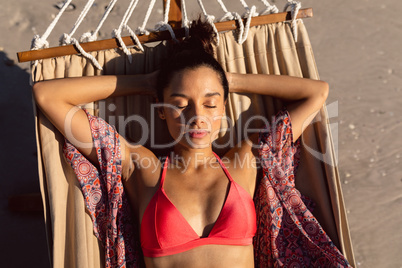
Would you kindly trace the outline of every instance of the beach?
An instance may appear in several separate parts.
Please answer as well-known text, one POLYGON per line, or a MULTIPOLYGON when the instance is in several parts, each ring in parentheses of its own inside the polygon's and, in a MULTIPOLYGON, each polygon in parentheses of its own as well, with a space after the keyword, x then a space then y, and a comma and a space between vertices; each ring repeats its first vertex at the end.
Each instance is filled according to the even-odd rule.
MULTIPOLYGON (((338 164, 357 267, 402 267, 402 167, 402 139, 399 135, 402 130, 402 21, 398 16, 402 11, 402 6, 399 1, 393 0, 376 1, 372 0, 356 1, 317 1, 307 0, 302 2, 302 8, 313 7, 314 16, 304 20, 310 38, 321 79, 329 83, 330 91, 327 106, 332 108, 330 121, 338 154, 338 164)), ((0 255, 8 267, 50 267, 47 249, 45 228, 42 211, 25 212, 9 211, 9 198, 13 196, 39 193, 36 146, 32 100, 29 82, 29 63, 17 63, 16 52, 29 50, 32 38, 36 34, 42 35, 59 10, 54 6, 59 1, 47 0, 34 1, 26 0, 2 1, 0 33, 0 117, 3 128, 0 145, 2 172, 0 183, 0 193, 2 242, 0 246, 0 255)), ((56 46, 61 34, 70 31, 86 1, 74 1, 76 8, 67 11, 53 31, 48 40, 51 46, 56 46)), ((99 39, 110 38, 111 31, 118 26, 129 1, 117 4, 100 32, 99 39)), ((109 1, 95 1, 95 5, 77 32, 76 36, 95 28, 109 1)), ((143 14, 130 19, 134 29, 140 25, 149 1, 141 1, 134 13, 143 14)), ((162 0, 158 2, 148 24, 153 25, 162 19, 162 0)), ((200 13, 195 0, 187 0, 189 16, 200 13)), ((220 9, 215 0, 203 1, 207 10, 214 11, 220 9)), ((274 4, 281 10, 286 1, 275 0, 274 4)), ((233 9, 242 9, 241 3, 234 1, 233 9)), ((249 0, 248 5, 256 3, 261 10, 261 2, 249 0)))

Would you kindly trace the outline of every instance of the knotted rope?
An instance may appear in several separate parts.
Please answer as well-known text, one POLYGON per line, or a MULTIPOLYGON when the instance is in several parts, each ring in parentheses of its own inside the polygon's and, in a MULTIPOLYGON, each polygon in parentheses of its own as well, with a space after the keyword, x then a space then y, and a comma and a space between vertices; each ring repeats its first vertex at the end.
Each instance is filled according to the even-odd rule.
POLYGON ((246 0, 240 0, 240 1, 245 9, 246 9, 246 12, 242 15, 244 16, 242 17, 247 19, 246 24, 244 27, 244 32, 240 39, 238 40, 239 44, 243 44, 246 41, 250 27, 250 25, 252 17, 254 17, 258 15, 258 14, 256 11, 256 7, 254 4, 250 9, 245 1, 246 0))
POLYGON ((241 16, 236 12, 229 12, 228 10, 222 1, 223 0, 217 0, 222 9, 225 13, 225 15, 219 19, 220 22, 228 20, 236 20, 238 23, 239 27, 239 31, 237 41, 239 43, 243 36, 244 30, 244 25, 241 16))
POLYGON ((182 16, 182 26, 185 30, 185 37, 188 38, 189 36, 189 22, 187 14, 187 12, 185 4, 185 0, 181 0, 182 16))
POLYGON ((290 5, 291 9, 291 25, 292 31, 295 41, 296 43, 297 41, 297 36, 298 38, 297 31, 298 31, 297 26, 297 15, 301 7, 301 2, 296 1, 292 0, 288 0, 284 8, 284 10, 285 12, 290 5))
POLYGON ((123 30, 128 30, 128 31, 135 42, 141 51, 144 51, 144 49, 135 33, 134 32, 128 25, 128 20, 129 20, 139 1, 140 0, 131 0, 131 1, 128 8, 125 13, 121 22, 118 28, 113 30, 112 34, 118 41, 123 51, 128 57, 129 62, 132 63, 132 56, 131 52, 130 52, 122 39, 121 34, 123 30))
POLYGON ((94 56, 86 52, 81 46, 77 39, 72 37, 75 32, 78 28, 89 11, 93 4, 95 0, 89 0, 84 7, 77 19, 74 25, 69 34, 65 33, 60 37, 60 45, 68 45, 73 44, 79 51, 82 55, 90 60, 98 69, 102 70, 101 66, 94 56))
POLYGON ((215 19, 215 16, 211 15, 208 15, 202 2, 202 0, 197 0, 198 3, 207 22, 212 26, 214 31, 216 34, 216 45, 219 45, 220 40, 219 35, 219 33, 216 28, 214 23, 215 19))
MULTIPOLYGON (((239 27, 237 41, 239 44, 243 44, 247 38, 250 28, 251 18, 258 15, 277 13, 278 9, 275 5, 271 5, 267 0, 259 0, 264 4, 266 8, 258 14, 254 5, 250 9, 245 0, 239 0, 247 11, 241 16, 236 12, 229 12, 222 0, 216 0, 224 12, 224 15, 218 21, 233 20, 237 20, 239 27), (246 18, 246 22, 244 24, 242 18, 246 18)), ((134 41, 140 50, 145 51, 136 34, 150 34, 145 28, 155 4, 156 0, 151 0, 144 19, 143 24, 134 31, 128 25, 128 21, 140 0, 131 0, 130 4, 118 28, 113 30, 113 35, 118 41, 122 49, 127 56, 131 64, 132 56, 122 39, 121 34, 123 30, 127 30, 134 41)), ((92 6, 95 0, 88 0, 85 6, 81 12, 69 34, 65 33, 61 36, 60 41, 61 45, 73 44, 83 56, 91 60, 98 69, 102 69, 95 57, 85 51, 81 46, 78 40, 72 37, 87 14, 92 6)), ((57 15, 42 36, 34 35, 31 45, 31 49, 34 50, 50 47, 47 39, 62 15, 73 0, 66 0, 57 15)), ((92 32, 86 32, 80 37, 80 42, 85 42, 96 41, 98 33, 103 24, 118 0, 111 0, 98 24, 97 28, 92 32)), ((291 7, 291 29, 296 43, 297 41, 297 15, 301 7, 300 2, 293 0, 287 0, 284 11, 291 7)), ((170 5, 171 0, 167 0, 163 20, 157 23, 154 30, 159 31, 168 30, 173 40, 177 41, 173 28, 168 24, 170 5)), ((216 34, 216 43, 219 44, 219 34, 215 26, 215 16, 209 15, 206 11, 202 0, 197 0, 203 14, 207 22, 211 24, 216 34)), ((185 4, 185 0, 181 0, 182 12, 182 26, 185 30, 186 37, 189 37, 189 21, 185 4)))
POLYGON ((56 17, 53 20, 46 30, 44 34, 40 37, 39 35, 35 35, 31 43, 31 50, 36 50, 49 47, 49 44, 47 40, 48 37, 53 30, 55 26, 66 9, 70 4, 73 0, 67 0, 63 5, 56 17))
POLYGON ((155 26, 155 30, 157 31, 161 31, 168 30, 172 38, 175 42, 179 42, 178 41, 172 28, 168 23, 168 21, 169 17, 168 17, 170 9, 170 0, 167 0, 166 3, 163 21, 158 22, 155 26))
POLYGON ((89 42, 96 41, 97 39, 97 35, 104 22, 108 16, 115 5, 117 1, 118 0, 111 0, 106 9, 96 29, 92 33, 90 32, 85 32, 80 38, 80 42, 89 42))
POLYGON ((278 7, 277 9, 276 5, 272 5, 266 0, 260 0, 266 7, 263 11, 259 13, 259 15, 263 15, 277 13, 279 12, 278 7))
POLYGON ((146 26, 150 17, 152 11, 154 7, 156 0, 151 0, 150 4, 148 8, 142 25, 135 30, 136 34, 142 34, 149 35, 149 31, 145 29, 146 26))

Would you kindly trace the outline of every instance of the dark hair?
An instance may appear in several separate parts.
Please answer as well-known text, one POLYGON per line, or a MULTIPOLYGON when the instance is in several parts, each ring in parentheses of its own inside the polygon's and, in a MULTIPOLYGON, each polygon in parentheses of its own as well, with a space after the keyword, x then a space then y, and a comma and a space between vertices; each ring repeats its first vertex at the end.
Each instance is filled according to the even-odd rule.
POLYGON ((165 89, 169 85, 174 74, 183 70, 194 69, 203 66, 210 68, 217 73, 224 90, 224 100, 226 100, 228 95, 229 89, 228 82, 224 71, 222 67, 214 57, 214 50, 212 45, 215 41, 216 34, 213 29, 212 25, 206 22, 201 21, 201 18, 192 22, 190 29, 190 37, 185 39, 177 44, 173 45, 172 52, 172 56, 165 61, 160 70, 157 83, 157 95, 159 101, 163 101, 163 93, 165 89))

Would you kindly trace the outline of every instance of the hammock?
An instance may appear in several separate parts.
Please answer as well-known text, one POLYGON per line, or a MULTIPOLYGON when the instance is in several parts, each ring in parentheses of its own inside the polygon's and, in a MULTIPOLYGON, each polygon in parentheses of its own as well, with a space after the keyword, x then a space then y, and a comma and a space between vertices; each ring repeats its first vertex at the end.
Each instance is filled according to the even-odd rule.
MULTIPOLYGON (((143 46, 140 42, 179 38, 187 34, 188 19, 185 10, 184 1, 167 1, 163 19, 154 33, 146 32, 145 26, 154 2, 152 0, 143 25, 137 29, 138 38, 127 24, 138 0, 132 1, 119 27, 114 31, 115 39, 96 41, 96 35, 108 14, 117 0, 112 0, 94 33, 84 35, 89 43, 80 43, 72 37, 82 18, 78 19, 72 31, 64 36, 65 46, 47 49, 46 39, 51 30, 34 40, 34 51, 18 53, 20 60, 32 60, 32 78, 34 82, 58 78, 114 74, 135 74, 152 72, 157 69, 161 61, 166 55, 169 43, 163 42, 154 47, 143 46), (130 32, 131 37, 120 37, 124 29, 130 32), (182 7, 182 15, 168 18, 170 6, 170 14, 179 13, 182 7), (181 17, 183 29, 177 29, 181 17), (135 43, 136 47, 127 47, 135 43), (78 49, 82 55, 76 55, 78 49), (117 48, 104 49, 109 46, 117 48)), ((289 0, 288 5, 292 7, 292 11, 287 13, 277 13, 278 9, 266 1, 262 1, 267 8, 258 14, 254 5, 250 9, 245 2, 241 1, 246 11, 242 18, 238 13, 230 11, 218 0, 225 15, 222 20, 236 20, 238 30, 233 30, 233 21, 215 23, 217 30, 221 31, 215 56, 227 72, 248 73, 279 74, 318 79, 318 73, 307 32, 302 21, 298 17, 302 17, 306 10, 299 12, 300 4, 289 0)), ((92 222, 85 210, 84 199, 74 172, 63 156, 64 138, 39 110, 35 110, 36 122, 39 174, 50 257, 53 267, 103 267, 103 250, 93 233, 92 222)), ((311 126, 306 129, 302 136, 301 162, 296 177, 296 187, 305 195, 311 198, 317 205, 313 212, 320 223, 335 244, 354 267, 354 259, 335 156, 326 107, 322 107, 311 126)), ((148 122, 152 119, 157 121, 150 133, 156 133, 155 137, 147 140, 146 146, 152 146, 151 142, 161 144, 168 141, 166 137, 167 129, 149 109, 153 100, 151 96, 127 96, 86 104, 85 107, 115 126, 117 130, 129 140, 138 141, 142 136, 142 130, 135 123, 117 119, 139 114, 148 122)), ((256 114, 263 114, 268 118, 276 113, 283 105, 280 101, 271 97, 230 93, 226 109, 229 120, 224 122, 220 136, 217 145, 227 144, 231 138, 241 139, 239 132, 245 125, 248 118, 256 114), (236 122, 232 126, 226 122, 236 122)), ((209 22, 214 23, 214 17, 206 13, 202 1, 198 0, 202 13, 209 22)), ((90 0, 80 15, 85 16, 93 2, 90 0)), ((217 152, 222 155, 226 149, 217 147, 217 152)), ((72 0, 67 0, 61 11, 70 4, 72 0)))

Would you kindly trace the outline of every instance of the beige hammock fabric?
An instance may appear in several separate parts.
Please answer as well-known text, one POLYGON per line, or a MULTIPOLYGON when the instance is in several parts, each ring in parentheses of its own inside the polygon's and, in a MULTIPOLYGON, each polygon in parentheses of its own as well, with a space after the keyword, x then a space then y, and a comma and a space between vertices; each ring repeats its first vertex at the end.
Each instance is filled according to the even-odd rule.
MULTIPOLYGON (((82 194, 74 173, 64 158, 62 151, 64 139, 39 110, 36 110, 36 121, 40 183, 45 212, 50 257, 53 267, 77 267, 82 268, 103 267, 103 250, 93 234, 91 219, 86 212, 82 194)), ((220 34, 220 43, 217 49, 217 58, 225 70, 230 72, 247 73, 282 74, 315 79, 319 78, 309 38, 303 23, 298 21, 298 43, 294 42, 289 22, 279 23, 252 27, 245 43, 240 46, 236 41, 236 32, 232 31, 220 34)), ((314 213, 321 225, 351 264, 355 266, 351 242, 337 167, 326 163, 335 163, 333 143, 328 123, 327 113, 324 106, 317 116, 318 122, 307 128, 302 137, 301 163, 296 178, 297 188, 317 203, 314 213), (305 149, 305 145, 316 151, 326 153, 325 163, 314 157, 305 149)), ((166 52, 166 46, 162 43, 154 47, 146 48, 144 53, 131 49, 134 63, 130 64, 125 54, 116 49, 92 53, 103 67, 103 71, 99 71, 86 58, 75 55, 43 60, 31 69, 34 82, 58 78, 107 74, 132 74, 147 73, 157 69, 166 52)), ((96 103, 87 104, 86 108, 92 108, 95 114, 101 116, 116 126, 117 130, 129 140, 137 141, 142 135, 142 129, 135 123, 119 122, 119 116, 141 115, 150 123, 152 114, 149 108, 153 101, 151 96, 130 96, 111 99, 96 103)), ((242 128, 247 119, 258 112, 270 117, 283 105, 278 101, 266 96, 230 94, 226 109, 228 117, 237 123, 231 130, 237 138, 237 124, 242 128)), ((166 135, 167 129, 163 122, 156 118, 155 130, 150 130, 156 134, 155 140, 157 144, 168 141, 166 135)), ((229 141, 230 131, 224 131, 229 125, 223 121, 221 136, 216 143, 223 144, 229 141)), ((222 155, 225 149, 215 150, 222 155)))

